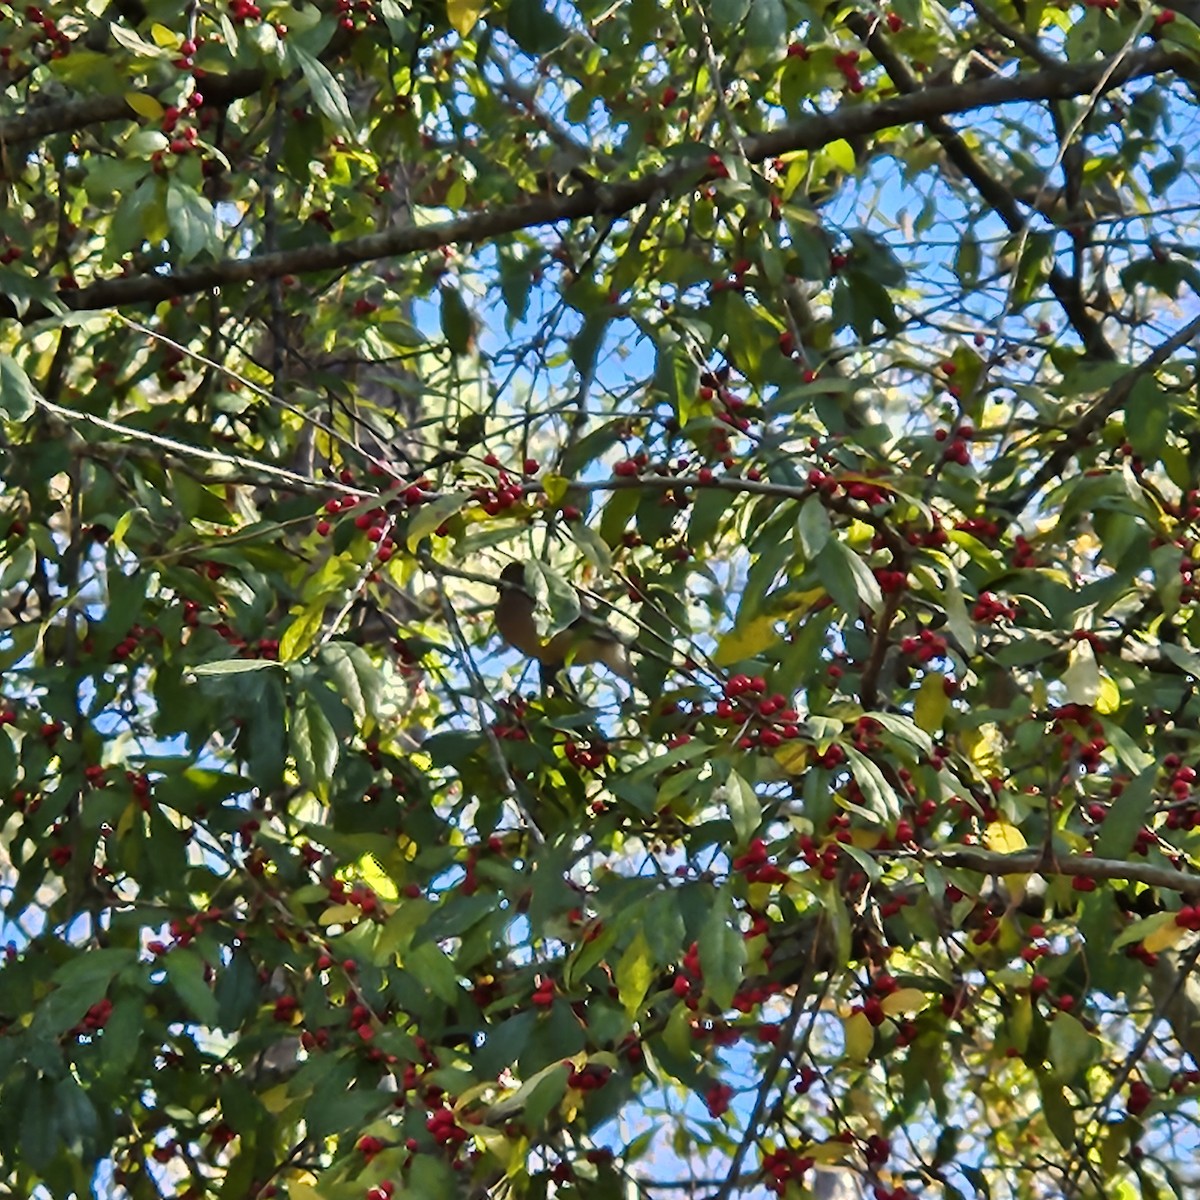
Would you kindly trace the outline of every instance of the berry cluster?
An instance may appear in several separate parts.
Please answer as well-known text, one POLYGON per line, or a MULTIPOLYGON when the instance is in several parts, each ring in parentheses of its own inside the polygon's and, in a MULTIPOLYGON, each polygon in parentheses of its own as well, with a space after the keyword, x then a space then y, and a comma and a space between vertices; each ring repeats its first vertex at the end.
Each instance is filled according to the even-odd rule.
POLYGON ((764 677, 738 674, 731 677, 724 686, 722 699, 716 703, 715 714, 718 720, 742 725, 743 731, 736 742, 739 748, 746 750, 757 748, 772 750, 784 742, 800 737, 799 714, 779 692, 766 695, 767 685, 764 677))
POLYGON ((1006 603, 989 591, 983 591, 979 596, 971 611, 972 619, 981 623, 992 624, 1002 619, 1015 620, 1018 611, 1016 603, 1006 603))

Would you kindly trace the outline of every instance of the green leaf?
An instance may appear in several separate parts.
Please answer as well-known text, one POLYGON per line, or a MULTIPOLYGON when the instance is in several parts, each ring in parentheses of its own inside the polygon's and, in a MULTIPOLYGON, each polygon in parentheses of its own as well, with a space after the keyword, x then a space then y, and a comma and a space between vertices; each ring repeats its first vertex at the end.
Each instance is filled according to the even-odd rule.
POLYGON ((231 659, 197 665, 190 670, 193 675, 204 677, 232 675, 272 669, 282 669, 279 662, 269 659, 231 659))
POLYGON ((14 421, 25 421, 31 416, 41 396, 21 367, 12 357, 6 354, 0 354, 0 412, 8 419, 14 421))
POLYGON ((440 310, 441 330, 451 351, 457 355, 466 354, 471 348, 474 336, 474 320, 457 287, 445 283, 440 286, 441 305, 440 310))
POLYGON ((215 214, 209 201, 197 191, 173 177, 168 182, 166 201, 166 212, 168 224, 178 251, 180 262, 187 263, 208 247, 215 234, 215 214))
POLYGON ((1148 464, 1158 461, 1165 447, 1171 412, 1171 398, 1151 373, 1140 377, 1134 384, 1124 410, 1126 435, 1136 455, 1148 464))
POLYGON ((466 493, 448 493, 426 503, 417 508, 408 523, 406 531, 406 546, 410 552, 415 552, 423 539, 432 534, 448 519, 463 509, 470 502, 471 496, 466 493))
POLYGON ((719 1010, 729 1008, 742 979, 742 969, 746 961, 746 946, 740 931, 734 927, 729 892, 724 890, 717 895, 697 939, 705 990, 719 1010))
POLYGON ((1048 1058, 1052 1068, 1052 1078, 1068 1083, 1079 1078, 1087 1067, 1098 1057, 1101 1048, 1098 1040, 1086 1030, 1078 1019, 1069 1013, 1058 1012, 1051 1023, 1048 1047, 1048 1058))
POLYGON ((896 793, 875 763, 852 746, 842 745, 861 793, 867 809, 890 823, 900 817, 900 801, 896 793))
POLYGON ((978 280, 981 261, 980 243, 972 228, 968 228, 961 240, 955 259, 955 272, 960 282, 967 288, 973 288, 978 280))
POLYGON ((284 631, 279 643, 279 660, 285 662, 294 661, 304 656, 320 633, 325 619, 328 603, 328 595, 324 594, 309 603, 293 620, 284 631))
POLYGON ((88 987, 97 982, 102 982, 106 985, 124 968, 137 961, 138 956, 135 950, 109 947, 90 950, 68 960, 57 968, 51 977, 52 981, 65 988, 71 989, 88 987))
POLYGON ((1061 1085, 1052 1081, 1050 1077, 1043 1075, 1039 1077, 1039 1090, 1041 1094, 1043 1112, 1051 1131, 1064 1150, 1072 1151, 1075 1147, 1075 1115, 1074 1110, 1061 1085))
POLYGON ((384 682, 380 672, 362 646, 333 641, 320 649, 318 656, 319 661, 337 685, 341 694, 360 723, 375 717, 382 707, 384 695, 384 682))
POLYGON ((832 538, 823 548, 814 561, 817 576, 838 605, 850 616, 856 617, 862 604, 875 613, 882 607, 882 593, 877 580, 858 555, 838 539, 832 538))
POLYGON ((1095 855, 1104 858, 1124 858, 1128 853, 1151 808, 1154 797, 1154 789, 1158 773, 1157 763, 1141 771, 1133 780, 1126 784, 1106 815, 1095 842, 1095 855))
POLYGON ((830 517, 819 495, 814 493, 805 500, 801 508, 797 524, 797 530, 801 547, 806 559, 811 562, 817 558, 829 541, 832 528, 830 517))
POLYGON ((214 993, 205 981, 205 962, 196 952, 185 948, 178 948, 173 950, 162 960, 168 980, 177 994, 201 1025, 215 1027, 218 1020, 218 1003, 214 993))
POLYGON ((339 746, 335 733, 319 703, 305 692, 298 700, 289 731, 291 750, 295 759, 297 771, 304 786, 315 793, 321 799, 328 799, 329 788, 339 756, 339 746))
POLYGON ((615 979, 618 990, 618 997, 630 1022, 637 1019, 655 976, 657 966, 650 947, 643 933, 639 931, 618 962, 615 973, 615 979))
POLYGON ((736 835, 738 845, 744 846, 758 829, 762 821, 762 811, 760 802, 752 786, 735 771, 731 771, 724 788, 724 794, 736 835))
POLYGON ((289 47, 304 76, 317 106, 324 116, 341 132, 348 132, 352 121, 350 109, 345 96, 339 84, 323 63, 297 45, 293 44, 289 47))

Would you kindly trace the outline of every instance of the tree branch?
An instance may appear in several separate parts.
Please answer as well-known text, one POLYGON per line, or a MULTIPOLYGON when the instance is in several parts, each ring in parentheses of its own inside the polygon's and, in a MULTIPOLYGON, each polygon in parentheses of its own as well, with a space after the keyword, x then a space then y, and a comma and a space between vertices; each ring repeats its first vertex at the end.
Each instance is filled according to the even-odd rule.
MULTIPOLYGON (((58 299, 66 309, 79 311, 149 303, 234 285, 262 282, 289 274, 342 270, 362 263, 434 249, 442 245, 478 242, 513 232, 604 215, 619 216, 649 201, 656 193, 677 190, 705 178, 707 156, 701 152, 693 159, 635 179, 567 193, 532 195, 523 202, 422 226, 407 225, 345 241, 198 265, 177 272, 108 279, 77 290, 59 291, 58 299)), ((1107 59, 1084 66, 1065 66, 1010 78, 994 78, 923 90, 870 105, 842 108, 832 113, 808 116, 772 132, 744 139, 745 156, 754 163, 794 151, 818 149, 835 141, 951 114, 1023 101, 1063 99, 1167 71, 1187 68, 1186 55, 1157 46, 1126 56, 1119 64, 1107 59)), ((59 128, 46 114, 32 114, 0 125, 0 142, 28 136, 36 117, 44 133, 59 128)), ((32 305, 22 314, 11 301, 0 297, 0 316, 19 317, 26 323, 53 315, 44 305, 32 305)), ((88 102, 73 107, 78 113, 92 112, 88 102)))
POLYGON ((1190 873, 1149 863, 1075 855, 1057 855, 1050 859, 1039 849, 1010 854, 970 848, 942 851, 916 856, 945 867, 960 868, 991 876, 1032 875, 1077 877, 1143 883, 1190 896, 1200 895, 1200 874, 1190 873))

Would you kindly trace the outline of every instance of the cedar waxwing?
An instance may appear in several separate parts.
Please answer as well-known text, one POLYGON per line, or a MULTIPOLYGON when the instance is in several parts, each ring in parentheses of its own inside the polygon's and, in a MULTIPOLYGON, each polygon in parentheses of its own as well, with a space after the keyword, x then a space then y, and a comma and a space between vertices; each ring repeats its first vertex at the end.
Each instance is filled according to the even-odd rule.
POLYGON ((632 683, 633 673, 625 645, 616 633, 594 617, 582 615, 547 641, 542 641, 535 618, 536 598, 529 589, 524 562, 513 562, 501 573, 495 617, 498 632, 506 643, 541 665, 543 684, 550 685, 565 666, 602 663, 615 674, 632 683))

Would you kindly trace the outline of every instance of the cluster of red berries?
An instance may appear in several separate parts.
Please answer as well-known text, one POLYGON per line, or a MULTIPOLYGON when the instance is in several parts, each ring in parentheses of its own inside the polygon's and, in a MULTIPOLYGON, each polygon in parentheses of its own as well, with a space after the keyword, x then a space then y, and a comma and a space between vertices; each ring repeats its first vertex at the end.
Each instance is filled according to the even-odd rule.
POLYGON ((789 875, 778 866, 771 862, 766 843, 763 839, 755 837, 751 840, 745 853, 735 857, 732 862, 732 870, 743 873, 748 883, 786 883, 789 879, 789 875))
MULTIPOLYGON (((38 28, 34 36, 35 41, 43 41, 52 47, 49 57, 56 59, 64 57, 70 53, 71 45, 71 38, 61 30, 53 18, 46 15, 40 7, 32 5, 25 8, 25 16, 28 23, 38 28)), ((6 58, 11 52, 11 47, 4 46, 2 55, 6 58)))
POLYGON ((1176 926, 1192 932, 1200 932, 1200 905, 1183 905, 1176 914, 1174 922, 1176 926))
POLYGON ((981 623, 992 624, 1002 619, 1015 620, 1018 610, 1016 603, 1007 603, 1001 600, 988 590, 980 593, 978 598, 971 610, 972 619, 981 623))
POLYGON ((900 644, 901 653, 914 657, 920 664, 925 664, 936 658, 943 658, 947 652, 947 640, 942 636, 934 633, 928 629, 922 629, 918 635, 903 637, 900 644))
POLYGON ((834 67, 841 73, 850 92, 858 94, 865 90, 859 67, 860 55, 855 49, 835 54, 833 61, 834 67))
POLYGON ((1138 1117, 1144 1113, 1153 1100, 1153 1092, 1149 1085, 1141 1080, 1135 1080, 1130 1083, 1128 1090, 1127 1111, 1131 1116, 1138 1117))
POLYGON ((500 701, 498 707, 502 710, 504 715, 494 723, 491 728, 496 737, 503 740, 524 741, 528 740, 529 734, 523 723, 527 709, 527 702, 518 695, 500 701))
POLYGON ((535 1008, 548 1009, 553 1005, 556 992, 554 981, 548 977, 538 977, 535 981, 535 986, 531 997, 531 1001, 535 1008))
POLYGON ((355 1147, 363 1156, 368 1163, 387 1147, 387 1143, 377 1137, 370 1135, 362 1135, 358 1140, 355 1147))
POLYGON ((520 483, 512 479, 506 471, 500 471, 495 487, 483 486, 475 488, 472 493, 473 497, 481 506, 488 516, 494 516, 515 506, 523 500, 524 490, 520 483))
MULTIPOLYGON (((942 452, 943 461, 955 463, 964 467, 969 466, 971 461, 969 443, 970 438, 975 434, 971 426, 961 426, 956 432, 954 438, 944 448, 942 452)), ((939 429, 935 432, 935 437, 939 442, 946 440, 947 431, 939 429)), ((952 386, 951 391, 955 390, 952 386)))
POLYGON ((67 1031, 67 1035, 77 1037, 86 1035, 105 1027, 111 1015, 113 1008, 113 1003, 109 998, 104 998, 90 1006, 79 1023, 67 1031))
POLYGON ((569 762, 579 769, 592 770, 599 770, 604 764, 607 758, 608 750, 607 744, 602 741, 594 741, 583 744, 569 738, 564 744, 564 753, 569 762))
POLYGON ((606 1085, 613 1073, 612 1068, 601 1064, 587 1063, 581 1068, 576 1068, 569 1060, 565 1060, 563 1065, 569 1068, 567 1086, 584 1092, 594 1091, 606 1085))
POLYGON ((672 982, 672 991, 677 998, 682 999, 690 1009, 695 1010, 698 1006, 698 993, 702 985, 703 975, 697 942, 693 942, 686 952, 672 982))
POLYGON ((814 1165, 814 1159, 808 1156, 804 1156, 793 1150, 786 1148, 766 1153, 761 1161, 767 1189, 782 1197, 792 1180, 797 1180, 814 1165))
POLYGON ((734 1093, 732 1087, 723 1083, 718 1083, 711 1086, 705 1094, 704 1098, 707 1109, 712 1118, 717 1119, 728 1111, 734 1093))
POLYGON ((365 1200, 391 1200, 394 1194, 396 1185, 390 1180, 384 1180, 368 1188, 365 1194, 365 1200))
MULTIPOLYGON (((205 96, 199 91, 193 90, 182 107, 175 105, 169 105, 164 108, 161 124, 162 132, 172 137, 167 148, 172 154, 184 155, 196 149, 198 138, 198 127, 194 124, 187 124, 180 128, 180 121, 188 117, 194 118, 198 110, 203 106, 205 96)), ((191 46, 194 52, 195 42, 184 42, 184 47, 191 46)), ((190 66, 191 58, 187 57, 186 61, 190 66)))
POLYGON ((908 585, 908 574, 906 570, 892 567, 881 567, 873 568, 874 575, 883 594, 895 594, 904 591, 908 585))
POLYGON ((440 1147, 456 1148, 466 1141, 470 1135, 458 1122, 453 1110, 447 1106, 443 1105, 433 1109, 425 1122, 426 1128, 440 1147))
POLYGON ((230 0, 229 7, 230 16, 235 23, 240 24, 259 20, 262 15, 261 7, 250 0, 230 0))
POLYGON ((779 693, 766 694, 767 684, 762 676, 749 677, 743 674, 736 674, 727 681, 723 690, 723 698, 715 705, 715 715, 718 720, 743 725, 743 730, 736 743, 743 751, 757 748, 772 750, 784 742, 800 737, 799 712, 789 705, 785 696, 779 693))
POLYGON ((339 25, 343 30, 352 31, 358 28, 353 14, 356 12, 362 15, 366 24, 375 24, 378 19, 373 9, 372 0, 335 0, 335 11, 339 16, 339 25))

